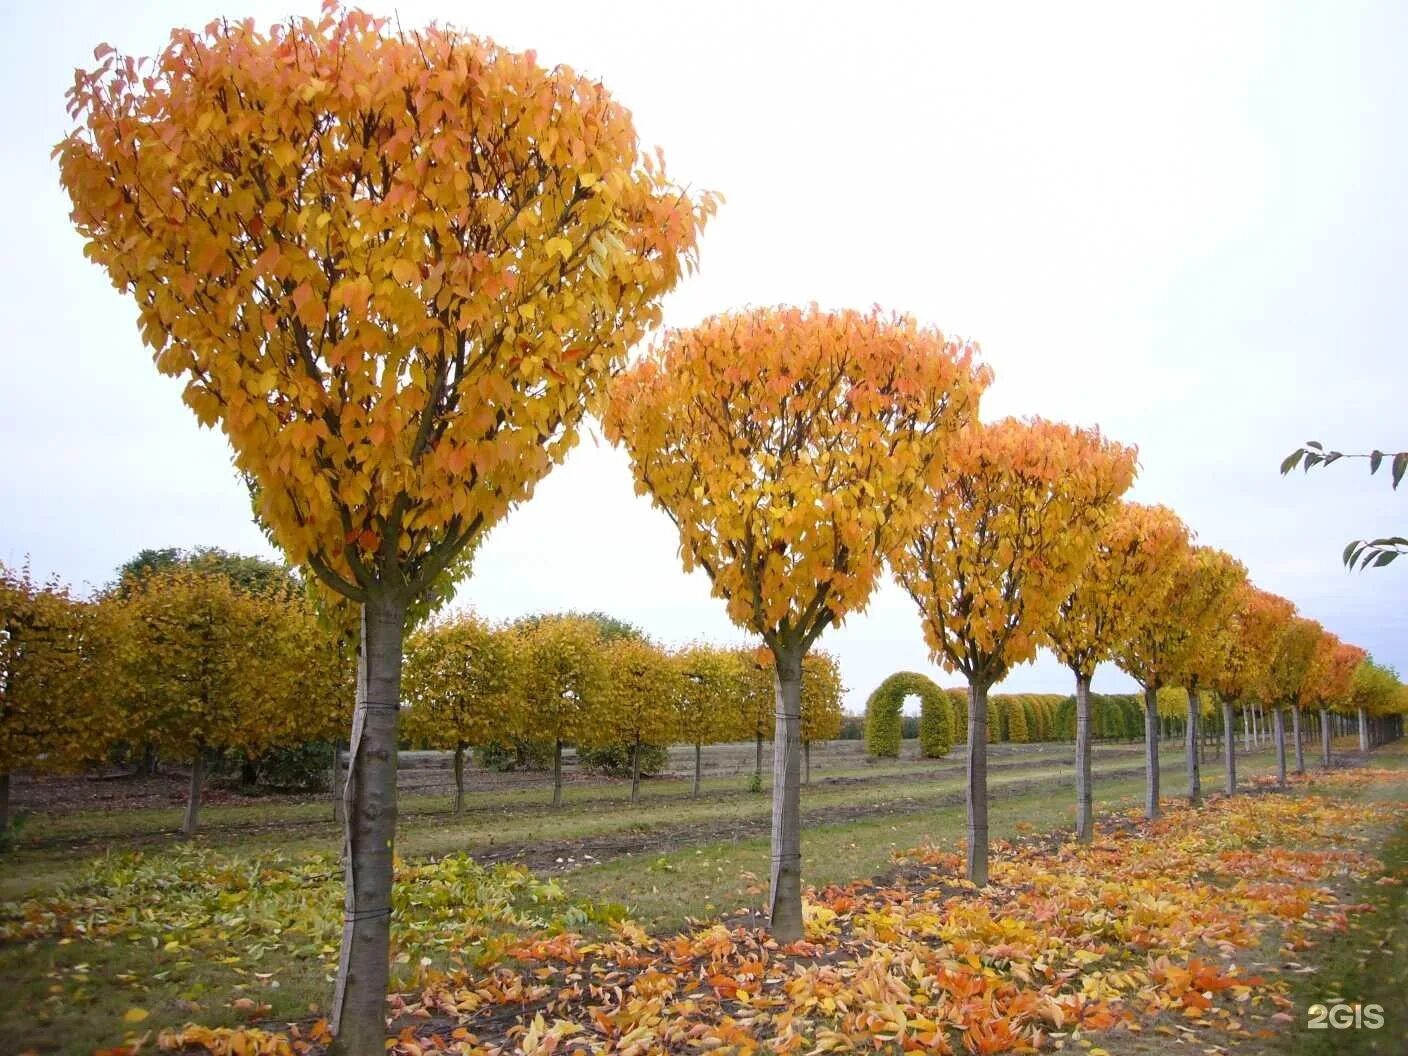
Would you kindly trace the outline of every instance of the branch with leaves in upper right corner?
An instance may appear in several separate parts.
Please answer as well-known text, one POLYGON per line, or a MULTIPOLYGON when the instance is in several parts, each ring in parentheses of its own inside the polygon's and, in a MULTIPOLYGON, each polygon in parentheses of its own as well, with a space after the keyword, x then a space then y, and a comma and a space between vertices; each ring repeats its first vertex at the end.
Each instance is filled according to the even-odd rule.
MULTIPOLYGON (((1390 463, 1391 485, 1395 491, 1408 471, 1408 451, 1388 453, 1377 449, 1367 453, 1348 453, 1327 449, 1318 441, 1312 440, 1288 455, 1281 464, 1281 474, 1285 475, 1300 467, 1307 472, 1314 466, 1327 466, 1343 458, 1368 459, 1371 474, 1376 473, 1386 460, 1390 463)), ((1385 537, 1380 539, 1351 541, 1343 550, 1342 559, 1348 569, 1386 566, 1408 551, 1408 539, 1401 537, 1385 537)))

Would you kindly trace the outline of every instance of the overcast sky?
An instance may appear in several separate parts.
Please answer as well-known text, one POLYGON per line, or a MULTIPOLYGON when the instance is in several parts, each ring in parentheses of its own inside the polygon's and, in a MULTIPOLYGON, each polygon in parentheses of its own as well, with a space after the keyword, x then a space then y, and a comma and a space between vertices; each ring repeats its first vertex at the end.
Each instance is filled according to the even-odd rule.
MULTIPOLYGON (((760 5, 397 2, 405 27, 439 19, 600 77, 635 114, 644 143, 663 146, 674 177, 728 198, 702 242, 702 267, 666 303, 670 326, 746 304, 797 303, 899 309, 979 343, 997 373, 982 415, 1035 414, 1093 425, 1140 448, 1141 475, 1131 497, 1173 506, 1205 542, 1242 558, 1256 582, 1402 670, 1408 669, 1405 566, 1351 576, 1338 561, 1346 540, 1403 531, 1408 501, 1358 462, 1283 480, 1279 459, 1310 437, 1349 449, 1405 448, 1408 216, 1408 4, 1178 4, 1152 15, 1140 5, 760 5)), ((69 128, 62 93, 101 40, 138 55, 158 51, 172 26, 200 26, 219 14, 269 20, 315 8, 285 0, 121 3, 54 0, 9 10, 0 73, 8 114, 0 200, 8 204, 0 283, 0 560, 94 587, 141 547, 203 545, 268 554, 220 433, 201 429, 139 342, 133 307, 82 254, 49 151, 69 128)), ((494 619, 563 608, 602 609, 640 625, 664 642, 741 640, 701 575, 683 576, 670 522, 633 493, 624 456, 588 439, 489 539, 457 600, 494 619)), ((820 643, 839 656, 852 710, 886 674, 912 668, 959 685, 929 663, 912 602, 887 583, 868 608, 820 643)), ((1049 658, 1013 671, 1005 689, 1068 692, 1071 676, 1049 658)), ((1097 691, 1123 691, 1133 684, 1108 664, 1094 679, 1097 691)))

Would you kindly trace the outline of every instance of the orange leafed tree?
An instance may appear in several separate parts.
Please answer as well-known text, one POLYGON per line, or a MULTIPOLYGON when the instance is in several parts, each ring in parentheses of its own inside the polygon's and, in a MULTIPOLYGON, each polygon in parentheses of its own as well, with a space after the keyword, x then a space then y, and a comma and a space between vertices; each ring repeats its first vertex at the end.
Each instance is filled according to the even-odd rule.
POLYGON ((1202 715, 1201 691, 1224 665, 1232 644, 1232 615, 1238 600, 1240 586, 1248 581, 1245 566, 1225 552, 1211 547, 1197 547, 1175 576, 1174 587, 1169 603, 1182 631, 1181 640, 1174 638, 1171 658, 1175 681, 1186 689, 1185 759, 1189 802, 1196 805, 1201 799, 1200 734, 1202 715))
POLYGON ((363 608, 365 671, 352 729, 349 777, 347 923, 331 1021, 342 1047, 353 1054, 382 1052, 395 808, 394 753, 401 647, 408 608, 457 569, 456 561, 564 456, 600 386, 634 341, 658 321, 660 299, 693 263, 697 235, 715 202, 683 192, 640 149, 629 112, 592 79, 441 26, 403 33, 364 13, 327 6, 321 16, 259 29, 251 20, 177 31, 155 59, 135 60, 100 46, 97 69, 77 72, 68 102, 78 126, 55 150, 86 251, 138 305, 140 328, 161 372, 186 379, 185 398, 203 424, 221 427, 252 490, 258 517, 286 554, 363 608))
POLYGON ((1208 684, 1221 700, 1224 727, 1225 791, 1230 795, 1236 792, 1235 704, 1262 693, 1279 639, 1295 612, 1294 606, 1286 599, 1257 588, 1247 582, 1238 587, 1230 618, 1232 632, 1227 650, 1220 663, 1209 672, 1208 684))
MULTIPOLYGON (((1302 698, 1311 691, 1315 678, 1313 667, 1318 643, 1326 632, 1318 622, 1299 616, 1290 621, 1278 640, 1264 686, 1264 701, 1272 708, 1278 782, 1285 787, 1287 772, 1285 725, 1285 712, 1294 708, 1298 759, 1301 752, 1299 744, 1299 708, 1302 698)), ((1303 758, 1299 768, 1303 770, 1303 758)))
POLYGON ((913 494, 944 457, 950 435, 974 414, 989 373, 974 361, 974 349, 903 317, 779 307, 713 317, 693 329, 674 333, 612 386, 605 423, 608 435, 628 449, 640 493, 649 493, 680 530, 685 569, 703 568, 735 623, 761 636, 774 657, 776 693, 770 917, 773 934, 785 942, 802 935, 800 884, 800 694, 803 657, 824 629, 865 606, 888 552, 905 538, 913 522, 913 494))
MULTIPOLYGON (((1332 711, 1347 708, 1353 684, 1354 672, 1367 657, 1366 650, 1344 642, 1328 632, 1318 640, 1309 676, 1300 701, 1301 706, 1319 708, 1322 766, 1330 768, 1332 752, 1332 711)), ((1298 757, 1298 769, 1303 769, 1303 761, 1298 757)))
POLYGON ((1048 628, 1045 642, 1074 675, 1076 683, 1076 728, 1077 840, 1084 843, 1093 840, 1094 826, 1091 749, 1090 686, 1098 664, 1112 660, 1118 647, 1130 638, 1147 611, 1146 586, 1167 568, 1167 552, 1186 546, 1186 528, 1168 508, 1123 502, 1104 525, 1094 554, 1070 595, 1061 604, 1056 618, 1048 628))
POLYGON ((1006 419, 989 425, 972 424, 958 439, 947 462, 933 473, 920 503, 914 531, 892 560, 896 578, 919 606, 925 637, 934 658, 948 670, 961 672, 969 683, 968 738, 968 876, 975 884, 986 884, 988 859, 986 765, 988 690, 1015 665, 1034 659, 1039 644, 1095 552, 1100 532, 1135 477, 1135 451, 1103 438, 1099 432, 1041 420, 1006 419))

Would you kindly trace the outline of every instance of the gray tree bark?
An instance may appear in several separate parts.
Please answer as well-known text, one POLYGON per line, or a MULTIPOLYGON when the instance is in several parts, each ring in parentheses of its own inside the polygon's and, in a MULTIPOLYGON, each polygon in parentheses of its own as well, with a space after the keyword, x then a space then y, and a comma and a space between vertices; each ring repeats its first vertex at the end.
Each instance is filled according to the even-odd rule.
POLYGON ((1368 731, 1366 711, 1361 706, 1358 710, 1358 724, 1359 750, 1366 753, 1369 749, 1368 731))
POLYGON ((1157 705, 1156 689, 1152 687, 1145 687, 1145 743, 1146 789, 1145 814, 1149 820, 1155 820, 1159 815, 1160 772, 1159 767, 1159 720, 1157 705))
POLYGON ((562 802, 562 753, 563 745, 562 738, 557 738, 554 743, 553 784, 553 790, 551 806, 555 809, 561 808, 562 802))
POLYGON ((1091 844, 1094 835, 1090 698, 1090 679, 1076 672, 1076 729, 1075 734, 1077 811, 1076 816, 1076 838, 1079 843, 1091 844))
POLYGON ((702 780, 702 746, 700 742, 696 742, 694 746, 695 761, 692 791, 692 796, 696 798, 700 796, 702 780))
POLYGON ((365 663, 351 735, 345 799, 345 917, 340 959, 330 1019, 336 1051, 349 1056, 384 1056, 386 1033, 386 998, 389 970, 389 941, 396 816, 396 746, 406 608, 400 601, 379 592, 371 595, 362 607, 362 638, 365 663))
POLYGON ((454 754, 453 765, 454 771, 455 791, 454 814, 459 815, 463 814, 464 798, 464 771, 465 743, 457 742, 454 754))
POLYGON ((1191 805, 1198 805, 1201 795, 1200 753, 1201 697, 1195 681, 1192 681, 1187 690, 1188 702, 1185 734, 1186 742, 1186 763, 1188 790, 1188 798, 1191 805))
POLYGON ((811 780, 810 775, 810 756, 811 742, 807 741, 803 743, 803 752, 804 772, 803 783, 809 785, 811 780))
POLYGON ((1325 769, 1331 768, 1332 754, 1331 744, 1332 734, 1331 716, 1327 709, 1322 709, 1320 713, 1322 764, 1325 769))
POLYGON ((640 782, 640 752, 641 746, 639 736, 633 741, 631 760, 632 782, 630 798, 631 803, 639 802, 640 782))
POLYGON ((1277 771, 1278 785, 1284 789, 1287 783, 1286 749, 1284 719, 1284 709, 1276 706, 1273 710, 1274 737, 1277 771))
POLYGON ((988 703, 988 687, 982 680, 970 681, 966 806, 967 810, 967 875, 969 880, 980 887, 986 885, 988 879, 989 837, 987 785, 988 703))
POLYGON ((1237 782, 1236 769, 1236 751, 1235 718, 1232 702, 1225 698, 1222 702, 1223 722, 1226 733, 1223 743, 1225 761, 1225 792, 1229 795, 1235 794, 1237 782))
POLYGON ((183 836, 188 839, 197 834, 205 767, 204 750, 197 748, 192 763, 187 804, 182 827, 183 836))
POLYGON ((778 943, 787 944, 803 938, 801 887, 800 792, 800 701, 803 651, 800 643, 774 643, 776 705, 774 750, 769 922, 769 930, 778 943))
POLYGON ((1291 712, 1292 720, 1292 735, 1294 744, 1295 764, 1295 772, 1305 774, 1304 751, 1300 708, 1297 704, 1292 706, 1291 712))

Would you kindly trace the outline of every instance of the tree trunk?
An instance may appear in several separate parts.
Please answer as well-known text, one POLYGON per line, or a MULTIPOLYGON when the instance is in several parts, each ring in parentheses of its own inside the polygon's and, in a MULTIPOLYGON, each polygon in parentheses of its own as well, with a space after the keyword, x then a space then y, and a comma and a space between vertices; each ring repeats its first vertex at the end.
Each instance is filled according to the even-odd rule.
POLYGON ((258 765, 256 760, 247 756, 241 761, 240 780, 241 786, 246 789, 252 789, 258 782, 258 765))
POLYGON ((454 814, 459 815, 463 814, 464 798, 464 762, 466 745, 462 742, 457 742, 455 749, 453 761, 455 788, 454 814))
POLYGON ((634 804, 639 801, 640 781, 640 750, 641 746, 639 736, 633 741, 631 760, 632 782, 630 800, 634 804))
POLYGON ((1146 818, 1153 820, 1159 816, 1160 773, 1159 768, 1159 741, 1158 736, 1159 720, 1157 705, 1156 689, 1151 686, 1145 688, 1145 738, 1146 792, 1145 810, 1146 818))
POLYGON ((1327 709, 1322 709, 1320 713, 1322 760, 1323 767, 1328 770, 1331 766, 1332 756, 1331 744, 1332 738, 1331 716, 1327 709))
POLYGON ((555 809, 561 808, 562 802, 562 751, 563 745, 562 738, 557 738, 554 743, 553 784, 553 790, 551 806, 555 809))
POLYGON ((755 748, 756 752, 755 767, 755 782, 759 788, 761 788, 762 776, 763 749, 763 736, 760 732, 755 735, 755 748))
POLYGON ((776 709, 774 750, 769 922, 771 935, 782 945, 803 938, 801 889, 800 808, 800 698, 803 652, 800 644, 774 644, 776 709))
POLYGON ((1186 739, 1186 763, 1188 790, 1189 805, 1198 805, 1201 797, 1201 788, 1199 731, 1201 723, 1201 697, 1195 681, 1191 681, 1187 691, 1188 703, 1185 735, 1186 739))
POLYGON ((1250 753, 1253 747, 1251 735, 1250 716, 1250 705, 1244 705, 1242 712, 1242 719, 1244 743, 1244 751, 1250 753))
POLYGON ((1276 706, 1273 710, 1274 738, 1278 784, 1283 790, 1286 786, 1287 782, 1286 750, 1284 721, 1284 709, 1276 706))
POLYGON ((182 828, 183 835, 188 839, 193 837, 198 829, 199 814, 204 777, 205 764, 204 751, 197 747, 191 768, 187 805, 182 828))
POLYGON ((1293 738, 1295 753, 1295 772, 1305 774, 1304 753, 1300 708, 1298 704, 1292 706, 1291 712, 1292 718, 1293 738))
POLYGON ((807 741, 803 743, 803 753, 804 771, 803 784, 810 785, 810 756, 811 742, 807 741))
POLYGON ((344 860, 346 873, 344 930, 330 1021, 338 1051, 348 1056, 384 1056, 386 1036, 386 998, 389 970, 389 941, 395 833, 397 813, 396 752, 403 642, 406 612, 403 603, 376 592, 362 606, 362 638, 365 661, 352 728, 346 779, 344 860))
POLYGON ((1235 718, 1232 702, 1225 698, 1222 702, 1223 722, 1226 732, 1223 744, 1225 760, 1225 792, 1229 795, 1235 794, 1237 782, 1236 769, 1236 751, 1235 718))
POLYGON ((692 797, 698 798, 701 792, 702 776, 702 746, 700 742, 696 742, 694 746, 695 762, 692 792, 692 797))
POLYGON ((1076 838, 1079 843, 1090 844, 1093 840, 1094 831, 1093 808, 1091 725, 1090 706, 1090 678, 1076 672, 1076 729, 1075 734, 1077 811, 1076 816, 1076 838))
POLYGON ((339 741, 334 740, 332 745, 333 751, 330 778, 330 783, 333 805, 333 819, 335 823, 342 824, 344 820, 343 801, 342 803, 343 791, 342 747, 339 741))
POLYGON ((1365 709, 1361 706, 1358 710, 1358 722, 1359 750, 1366 753, 1369 749, 1367 719, 1365 709))
POLYGON ((7 772, 0 775, 0 836, 8 834, 10 825, 10 774, 7 772))
POLYGON ((985 886, 988 879, 988 802, 987 795, 988 687, 982 680, 970 681, 969 694, 969 730, 967 772, 967 875, 969 880, 980 887, 985 886))

